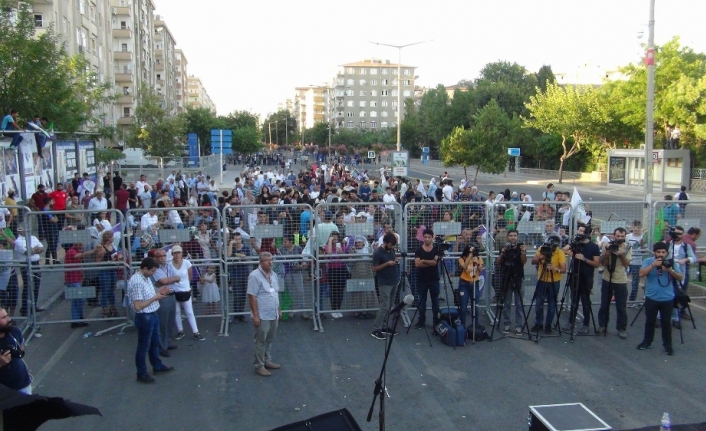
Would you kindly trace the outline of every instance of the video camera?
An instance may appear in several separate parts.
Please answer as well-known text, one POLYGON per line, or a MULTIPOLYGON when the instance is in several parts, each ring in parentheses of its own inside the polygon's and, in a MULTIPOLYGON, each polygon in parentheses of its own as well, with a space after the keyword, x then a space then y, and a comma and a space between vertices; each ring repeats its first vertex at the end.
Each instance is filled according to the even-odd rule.
POLYGON ((674 226, 670 226, 668 232, 668 234, 672 241, 676 241, 679 239, 679 235, 676 232, 676 230, 674 226))
POLYGON ((436 247, 438 256, 442 257, 444 256, 446 251, 447 251, 451 248, 451 244, 449 242, 445 241, 444 237, 440 235, 436 235, 433 242, 434 247, 436 247))
POLYGON ((525 244, 521 242, 514 243, 506 242, 503 253, 505 259, 509 261, 514 261, 519 259, 521 251, 521 247, 525 244))
POLYGON ((583 241, 587 240, 585 239, 590 239, 590 236, 582 234, 576 234, 574 238, 571 241, 569 245, 572 252, 576 253, 580 253, 582 250, 585 244, 583 241))
POLYGON ((609 252, 613 253, 614 252, 618 252, 620 249, 620 245, 624 242, 622 241, 618 241, 612 240, 614 241, 610 241, 608 247, 609 252))

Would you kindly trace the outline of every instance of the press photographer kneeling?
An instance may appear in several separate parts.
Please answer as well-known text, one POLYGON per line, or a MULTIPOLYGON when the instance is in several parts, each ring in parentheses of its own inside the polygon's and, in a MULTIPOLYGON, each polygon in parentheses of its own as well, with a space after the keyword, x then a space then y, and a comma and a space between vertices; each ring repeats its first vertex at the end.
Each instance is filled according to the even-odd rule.
POLYGON ((673 355, 671 325, 669 320, 673 310, 675 293, 675 283, 682 280, 684 276, 680 271, 679 264, 672 259, 667 259, 668 247, 665 242, 658 242, 653 245, 654 257, 645 259, 639 272, 639 277, 646 277, 645 290, 646 297, 644 307, 646 317, 645 330, 643 340, 637 347, 638 350, 644 350, 651 347, 654 336, 656 318, 658 313, 663 317, 661 326, 663 346, 667 355, 673 355))

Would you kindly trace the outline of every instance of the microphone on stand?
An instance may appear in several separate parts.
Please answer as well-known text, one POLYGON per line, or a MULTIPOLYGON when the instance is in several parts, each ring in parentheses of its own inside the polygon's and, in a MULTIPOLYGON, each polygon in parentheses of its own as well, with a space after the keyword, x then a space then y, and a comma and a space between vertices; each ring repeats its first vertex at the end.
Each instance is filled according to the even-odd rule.
POLYGON ((411 294, 407 294, 403 299, 403 300, 392 309, 390 310, 390 314, 393 314, 398 313, 404 308, 407 306, 412 304, 414 300, 414 296, 411 294))

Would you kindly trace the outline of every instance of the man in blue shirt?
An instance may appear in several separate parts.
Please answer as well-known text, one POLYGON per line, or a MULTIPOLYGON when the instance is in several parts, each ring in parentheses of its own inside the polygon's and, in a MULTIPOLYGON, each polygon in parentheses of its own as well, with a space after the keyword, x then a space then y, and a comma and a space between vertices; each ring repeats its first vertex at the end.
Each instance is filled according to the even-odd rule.
MULTIPOLYGON (((664 220, 671 226, 675 226, 677 223, 677 219, 680 218, 679 207, 675 204, 671 202, 666 202, 663 208, 663 212, 664 220)), ((673 199, 671 195, 665 195, 665 201, 672 201, 673 199)))
POLYGON ((666 243, 660 241, 653 245, 654 257, 646 258, 639 272, 639 277, 646 277, 645 292, 646 297, 644 306, 646 318, 644 339, 637 347, 638 350, 644 350, 650 347, 654 338, 655 323, 658 312, 662 320, 661 328, 662 332, 662 339, 666 354, 670 356, 674 354, 672 343, 671 325, 669 320, 673 310, 674 292, 673 281, 682 281, 683 275, 680 271, 679 264, 672 259, 667 261, 668 247, 666 243), (673 265, 668 265, 670 260, 673 265))
MULTIPOLYGON (((3 119, 0 127, 0 131, 19 131, 22 129, 17 125, 18 110, 11 110, 10 114, 6 115, 3 119)), ((12 141, 9 148, 13 149, 17 148, 23 139, 20 133, 15 133, 11 134, 8 134, 5 136, 12 137, 12 141)))

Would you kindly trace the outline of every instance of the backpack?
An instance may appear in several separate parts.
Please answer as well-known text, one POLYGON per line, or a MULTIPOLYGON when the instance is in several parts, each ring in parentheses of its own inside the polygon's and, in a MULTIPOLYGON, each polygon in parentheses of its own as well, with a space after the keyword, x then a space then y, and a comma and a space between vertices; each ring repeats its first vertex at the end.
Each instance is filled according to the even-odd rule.
POLYGON ((443 343, 453 347, 460 346, 464 346, 468 336, 466 329, 461 325, 460 321, 456 321, 453 327, 447 321, 441 321, 436 327, 436 332, 443 343))
POLYGON ((688 196, 686 192, 680 192, 679 196, 677 200, 681 201, 684 200, 688 200, 688 196))
MULTIPOLYGON (((476 325, 475 330, 475 336, 474 340, 477 342, 480 341, 484 341, 490 338, 484 326, 480 325, 476 325)), ((467 329, 468 334, 473 332, 473 326, 469 325, 467 329)), ((471 338, 470 335, 469 338, 471 338)))

